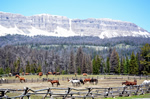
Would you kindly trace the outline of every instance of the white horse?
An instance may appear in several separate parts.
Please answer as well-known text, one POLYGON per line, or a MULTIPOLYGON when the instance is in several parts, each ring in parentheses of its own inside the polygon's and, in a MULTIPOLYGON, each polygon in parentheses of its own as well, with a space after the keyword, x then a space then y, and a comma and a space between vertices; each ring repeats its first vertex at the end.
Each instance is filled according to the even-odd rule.
POLYGON ((69 80, 69 82, 73 84, 73 86, 80 86, 80 80, 69 80))
POLYGON ((140 85, 150 85, 150 80, 144 80, 142 84, 140 85))

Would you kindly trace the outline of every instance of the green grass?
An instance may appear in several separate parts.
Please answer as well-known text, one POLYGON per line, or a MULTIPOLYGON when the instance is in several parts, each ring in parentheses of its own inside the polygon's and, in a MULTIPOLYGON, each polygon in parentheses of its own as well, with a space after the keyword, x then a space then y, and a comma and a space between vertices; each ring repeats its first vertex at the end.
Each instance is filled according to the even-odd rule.
MULTIPOLYGON (((137 96, 139 95, 135 96, 125 97, 114 97, 117 99, 138 99, 136 98, 140 99, 138 98, 144 99, 142 98, 150 99, 150 93, 142 95, 137 96)), ((103 98, 106 99, 115 99, 113 98, 103 98)), ((95 99, 99 99, 101 98, 97 98, 95 99)))

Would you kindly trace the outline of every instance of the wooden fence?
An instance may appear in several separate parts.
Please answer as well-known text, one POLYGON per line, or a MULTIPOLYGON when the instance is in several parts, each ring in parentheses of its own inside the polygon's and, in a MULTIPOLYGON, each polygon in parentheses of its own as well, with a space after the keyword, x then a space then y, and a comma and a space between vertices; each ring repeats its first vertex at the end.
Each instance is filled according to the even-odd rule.
POLYGON ((25 97, 27 97, 29 99, 34 95, 39 95, 43 98, 40 99, 45 99, 47 97, 52 99, 57 97, 61 97, 62 99, 71 98, 73 99, 78 98, 89 98, 89 97, 93 99, 99 97, 114 97, 119 96, 119 97, 135 95, 139 95, 143 94, 148 93, 150 92, 150 85, 136 85, 134 86, 117 87, 106 88, 92 87, 85 88, 83 89, 69 88, 71 87, 67 88, 49 88, 37 90, 33 90, 27 87, 24 89, 0 89, 1 94, 0 95, 0 99, 5 99, 3 98, 10 99, 14 99, 18 98, 23 99, 25 97), (16 92, 20 93, 20 91, 22 92, 21 95, 13 97, 11 97, 7 96, 7 93, 12 93, 16 92))

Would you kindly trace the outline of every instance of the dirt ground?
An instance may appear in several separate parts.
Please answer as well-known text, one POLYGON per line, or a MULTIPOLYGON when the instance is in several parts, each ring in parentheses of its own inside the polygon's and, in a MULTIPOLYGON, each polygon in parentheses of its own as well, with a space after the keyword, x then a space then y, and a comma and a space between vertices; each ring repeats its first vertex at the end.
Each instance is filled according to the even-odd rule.
MULTIPOLYGON (((60 86, 58 86, 58 88, 68 88, 68 87, 80 89, 80 88, 93 87, 105 88, 112 87, 121 87, 123 86, 122 83, 123 82, 127 81, 123 79, 104 79, 102 78, 98 80, 98 84, 96 85, 95 85, 88 83, 88 82, 83 85, 82 84, 78 87, 75 87, 72 85, 73 84, 67 81, 64 81, 60 80, 60 86)), ((42 82, 30 83, 27 82, 23 83, 14 83, 4 84, 0 84, 0 88, 16 89, 24 89, 22 88, 26 87, 30 88, 34 90, 43 89, 47 88, 52 87, 51 83, 49 82, 42 82)), ((143 80, 144 82, 143 78, 142 80, 137 79, 137 84, 139 84, 137 85, 142 84, 143 80)), ((57 87, 57 85, 55 83, 53 87, 57 87)), ((133 79, 131 80, 127 80, 129 81, 133 81, 133 79)))

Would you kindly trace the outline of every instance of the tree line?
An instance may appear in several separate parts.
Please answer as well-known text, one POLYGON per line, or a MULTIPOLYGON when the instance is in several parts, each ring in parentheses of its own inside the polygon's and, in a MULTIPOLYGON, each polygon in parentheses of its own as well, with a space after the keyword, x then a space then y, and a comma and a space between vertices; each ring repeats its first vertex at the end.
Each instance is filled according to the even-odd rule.
POLYGON ((106 59, 102 54, 104 53, 95 53, 94 57, 92 57, 92 53, 88 53, 84 52, 82 47, 75 49, 72 48, 60 50, 62 51, 58 53, 56 53, 55 49, 48 50, 40 49, 36 49, 30 48, 27 46, 13 46, 11 45, 3 47, 0 48, 0 74, 10 73, 18 72, 37 73, 41 71, 45 73, 48 72, 59 72, 63 74, 72 74, 77 73, 79 74, 84 73, 93 74, 106 73, 127 74, 135 74, 133 75, 139 74, 143 74, 148 75, 150 72, 150 46, 149 44, 145 44, 141 49, 140 51, 136 53, 132 52, 130 56, 119 54, 118 53, 115 48, 111 48, 106 52, 108 53, 106 59))

